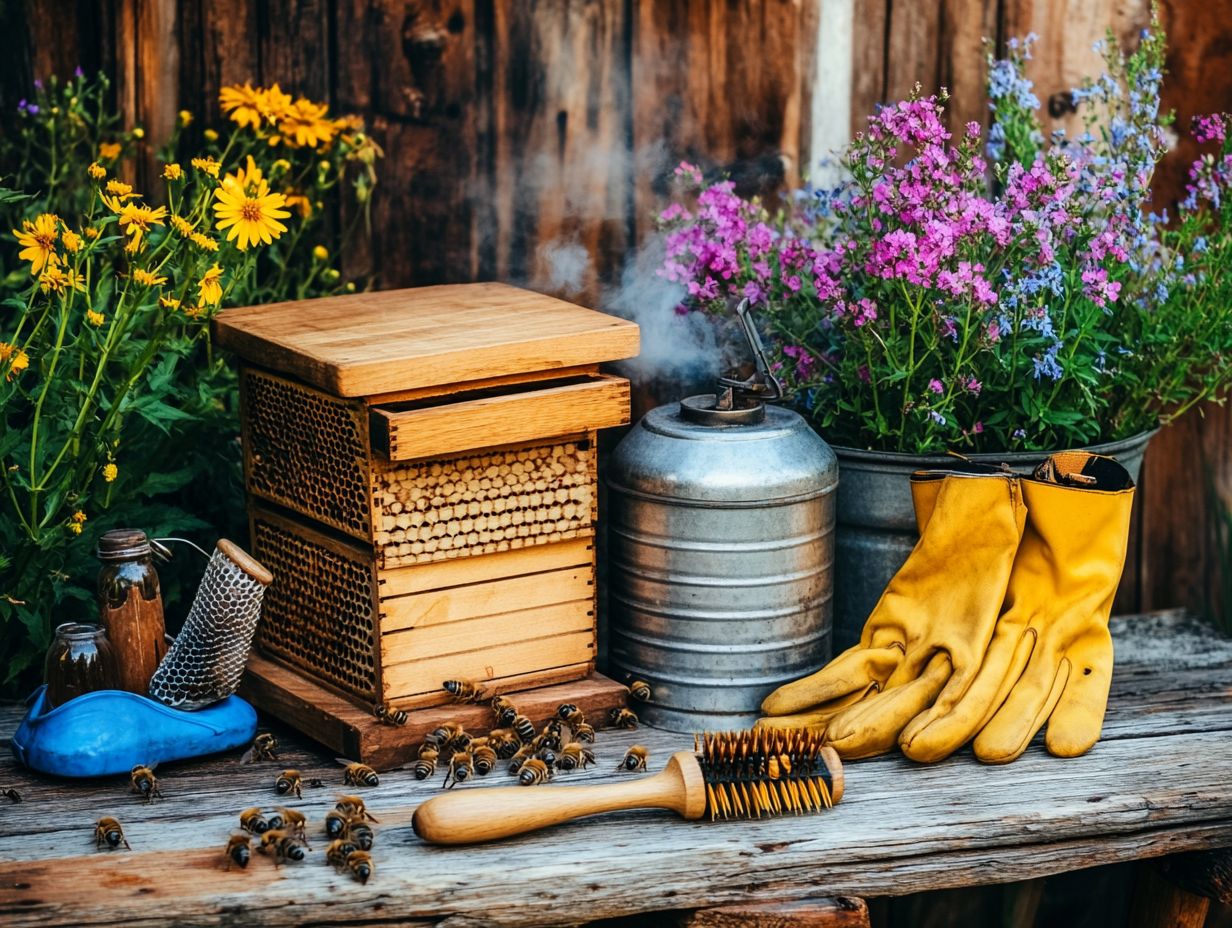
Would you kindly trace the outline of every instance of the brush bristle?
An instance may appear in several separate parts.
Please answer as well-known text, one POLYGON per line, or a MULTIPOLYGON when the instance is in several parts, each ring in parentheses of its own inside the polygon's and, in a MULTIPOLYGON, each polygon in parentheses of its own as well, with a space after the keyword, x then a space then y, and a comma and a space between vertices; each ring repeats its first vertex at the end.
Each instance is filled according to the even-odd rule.
POLYGON ((706 733, 695 737, 695 748, 706 785, 707 810, 711 819, 750 818, 791 813, 813 812, 833 807, 831 775, 823 757, 821 739, 804 729, 756 729, 749 731, 706 733))

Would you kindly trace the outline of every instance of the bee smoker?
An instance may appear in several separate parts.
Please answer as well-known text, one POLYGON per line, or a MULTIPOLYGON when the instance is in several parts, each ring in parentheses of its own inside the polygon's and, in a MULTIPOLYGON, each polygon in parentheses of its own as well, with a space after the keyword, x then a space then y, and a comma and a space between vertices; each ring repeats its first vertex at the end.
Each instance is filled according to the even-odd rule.
POLYGON ((835 504, 838 470, 835 454, 797 413, 771 404, 784 396, 772 373, 745 300, 736 309, 757 369, 750 378, 719 377, 716 393, 694 396, 651 410, 615 448, 608 468, 609 655, 614 675, 649 681, 653 697, 637 709, 647 723, 678 732, 746 727, 758 717, 761 700, 775 688, 823 665, 830 658, 835 504))

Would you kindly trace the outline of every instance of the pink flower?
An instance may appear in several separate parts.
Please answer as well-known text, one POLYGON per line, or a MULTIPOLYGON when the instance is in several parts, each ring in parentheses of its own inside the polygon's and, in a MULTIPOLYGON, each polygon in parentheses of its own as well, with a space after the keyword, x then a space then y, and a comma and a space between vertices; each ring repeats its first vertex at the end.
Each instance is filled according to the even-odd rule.
POLYGON ((857 327, 876 321, 877 317, 877 305, 873 300, 864 298, 852 307, 853 324, 857 327))
POLYGON ((978 396, 982 389, 982 385, 978 379, 971 377, 964 385, 966 390, 974 395, 978 396))
POLYGON ((674 170, 675 176, 699 186, 703 181, 702 173, 698 167, 686 161, 682 161, 674 170))
POLYGON ((1192 133, 1195 140, 1200 144, 1211 142, 1223 143, 1226 139, 1227 126, 1224 115, 1219 113, 1214 113, 1206 115, 1194 117, 1192 124, 1192 133))
POLYGON ((968 138, 976 139, 980 136, 981 128, 980 124, 975 121, 971 121, 966 124, 966 133, 968 138))
POLYGON ((934 378, 929 381, 928 388, 930 390, 934 393, 939 395, 944 393, 944 386, 940 380, 934 378))

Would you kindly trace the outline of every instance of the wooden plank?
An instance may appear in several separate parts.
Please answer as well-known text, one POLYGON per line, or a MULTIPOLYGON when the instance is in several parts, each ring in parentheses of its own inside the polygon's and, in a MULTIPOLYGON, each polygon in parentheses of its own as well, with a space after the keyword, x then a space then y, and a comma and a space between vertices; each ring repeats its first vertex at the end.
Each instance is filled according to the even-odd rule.
POLYGON ((629 424, 630 410, 629 382, 623 378, 600 375, 577 383, 530 389, 420 408, 372 407, 370 427, 374 446, 394 461, 406 461, 487 447, 500 446, 629 424))
POLYGON ((432 590, 410 595, 382 600, 380 628, 383 637, 410 629, 423 630, 477 618, 529 611, 554 605, 583 601, 593 603, 594 591, 593 571, 590 564, 553 571, 432 590))
POLYGON ((1128 928, 1203 928, 1210 908, 1210 900, 1182 889, 1169 881, 1161 874, 1155 862, 1144 862, 1137 865, 1137 872, 1128 928))
POLYGON ((218 342, 248 360, 300 378, 338 396, 362 396, 527 371, 553 369, 631 357, 638 353, 638 327, 634 323, 504 284, 484 283, 368 293, 226 310, 213 320, 218 342))
POLYGON ((476 557, 436 562, 431 564, 377 571, 381 599, 387 599, 408 594, 526 575, 531 575, 573 567, 592 566, 594 559, 594 538, 580 538, 553 544, 541 545, 476 557))
POLYGON ((681 928, 870 928, 868 905, 859 897, 841 896, 793 901, 737 905, 699 910, 681 918, 678 924, 681 928))
POLYGON ((594 375, 599 374, 599 365, 591 364, 547 371, 534 371, 483 378, 477 380, 437 385, 430 387, 397 391, 365 397, 364 402, 370 406, 379 406, 457 394, 477 390, 484 390, 496 387, 542 381, 594 375))

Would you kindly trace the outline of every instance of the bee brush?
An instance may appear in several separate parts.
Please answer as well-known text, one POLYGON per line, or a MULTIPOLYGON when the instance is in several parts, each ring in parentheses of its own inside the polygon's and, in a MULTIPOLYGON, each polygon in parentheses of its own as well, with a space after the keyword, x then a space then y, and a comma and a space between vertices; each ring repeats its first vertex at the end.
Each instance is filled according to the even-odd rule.
POLYGON ((694 752, 674 753, 662 773, 621 783, 539 789, 514 786, 476 789, 431 798, 415 811, 412 824, 417 835, 429 843, 459 845, 496 840, 604 812, 643 808, 661 808, 675 811, 686 819, 751 818, 828 809, 844 795, 842 763, 834 749, 821 746, 819 737, 805 730, 759 730, 696 735, 694 752))

